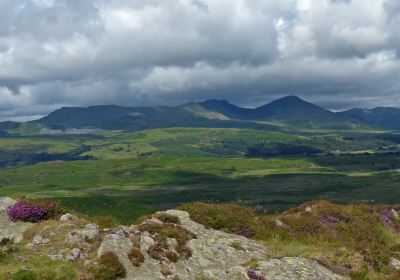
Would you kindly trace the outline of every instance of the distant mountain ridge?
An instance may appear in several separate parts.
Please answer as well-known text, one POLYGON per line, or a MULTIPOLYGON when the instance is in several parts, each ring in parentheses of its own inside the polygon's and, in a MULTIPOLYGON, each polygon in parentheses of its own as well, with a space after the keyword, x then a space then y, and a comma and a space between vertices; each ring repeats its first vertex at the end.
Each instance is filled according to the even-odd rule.
POLYGON ((378 128, 391 129, 400 129, 400 108, 390 107, 377 107, 372 109, 365 109, 355 108, 345 111, 339 113, 340 115, 357 120, 364 123, 368 123, 368 124, 378 128))
MULTIPOLYGON (((279 130, 285 127, 293 128, 340 129, 367 128, 382 128, 395 129, 400 128, 400 109, 396 108, 354 109, 336 113, 322 108, 312 103, 307 102, 296 96, 286 96, 254 109, 240 107, 232 104, 225 100, 212 99, 201 102, 189 102, 185 104, 173 107, 164 106, 144 107, 128 107, 113 105, 105 105, 85 107, 65 107, 55 111, 40 119, 29 123, 48 129, 58 130, 95 128, 109 130, 140 130, 156 128, 187 127, 244 128, 270 130, 279 130)), ((10 122, 0 123, 0 131, 5 131, 10 127, 15 128, 15 124, 10 122)))

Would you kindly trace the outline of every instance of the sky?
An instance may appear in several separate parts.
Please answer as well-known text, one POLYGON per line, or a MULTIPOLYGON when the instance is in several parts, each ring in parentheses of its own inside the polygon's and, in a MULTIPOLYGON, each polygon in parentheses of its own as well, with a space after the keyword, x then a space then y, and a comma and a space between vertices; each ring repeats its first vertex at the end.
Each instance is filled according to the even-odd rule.
POLYGON ((103 104, 113 104, 129 106, 175 105, 191 101, 199 101, 209 99, 226 99, 237 105, 255 107, 285 95, 295 95, 332 110, 343 110, 353 107, 400 106, 400 0, 96 0, 0 0, 0 120, 23 120, 34 119, 65 106, 87 106, 103 104))

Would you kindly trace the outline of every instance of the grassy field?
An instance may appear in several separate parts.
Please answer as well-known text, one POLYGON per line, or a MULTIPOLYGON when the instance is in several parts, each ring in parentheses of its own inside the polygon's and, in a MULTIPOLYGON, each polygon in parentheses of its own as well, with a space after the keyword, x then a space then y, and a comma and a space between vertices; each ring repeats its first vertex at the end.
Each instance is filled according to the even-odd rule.
POLYGON ((394 133, 370 132, 290 132, 286 133, 235 129, 160 129, 137 132, 102 132, 96 135, 29 136, 0 139, 0 151, 11 157, 24 153, 28 147, 31 154, 47 153, 57 155, 73 154, 65 160, 52 159, 30 164, 16 161, 13 167, 0 169, 0 196, 52 197, 57 199, 67 206, 91 216, 111 214, 124 223, 130 223, 142 215, 160 209, 171 208, 183 203, 195 201, 222 202, 238 202, 253 206, 259 205, 271 211, 280 211, 309 200, 323 198, 342 203, 356 202, 387 203, 397 203, 400 196, 400 159, 397 153, 400 135, 394 133))

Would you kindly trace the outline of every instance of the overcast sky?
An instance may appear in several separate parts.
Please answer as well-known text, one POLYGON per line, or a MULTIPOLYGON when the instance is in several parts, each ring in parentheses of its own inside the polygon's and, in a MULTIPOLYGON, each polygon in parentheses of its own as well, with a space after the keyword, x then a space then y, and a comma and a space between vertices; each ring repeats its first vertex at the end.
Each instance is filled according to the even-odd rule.
POLYGON ((212 98, 226 99, 238 105, 256 106, 286 95, 296 95, 329 109, 338 110, 353 107, 400 106, 400 0, 394 0, 14 0, 0 0, 0 120, 10 119, 17 120, 32 119, 64 106, 83 106, 103 104, 116 104, 133 106, 146 105, 174 105, 191 100, 198 101, 212 98))

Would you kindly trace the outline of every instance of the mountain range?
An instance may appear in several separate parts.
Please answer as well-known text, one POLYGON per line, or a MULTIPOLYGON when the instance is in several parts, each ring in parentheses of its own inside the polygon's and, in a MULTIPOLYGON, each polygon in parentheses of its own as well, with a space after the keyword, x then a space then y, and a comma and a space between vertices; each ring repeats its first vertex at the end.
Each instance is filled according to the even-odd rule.
MULTIPOLYGON (((240 107, 232 104, 225 100, 219 100, 213 99, 198 103, 191 102, 175 107, 160 106, 152 107, 127 107, 112 105, 106 105, 86 107, 63 107, 38 120, 27 123, 51 130, 84 129, 90 128, 112 130, 139 130, 155 128, 186 127, 250 128, 255 129, 278 130, 284 127, 295 128, 342 129, 369 128, 400 129, 400 108, 353 109, 341 112, 333 112, 322 108, 314 104, 305 101, 295 96, 286 96, 254 109, 240 107)), ((0 125, 0 131, 5 131, 10 128, 14 129, 22 124, 3 121, 0 125)))

